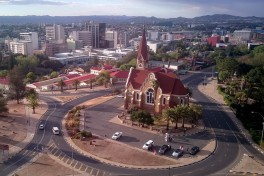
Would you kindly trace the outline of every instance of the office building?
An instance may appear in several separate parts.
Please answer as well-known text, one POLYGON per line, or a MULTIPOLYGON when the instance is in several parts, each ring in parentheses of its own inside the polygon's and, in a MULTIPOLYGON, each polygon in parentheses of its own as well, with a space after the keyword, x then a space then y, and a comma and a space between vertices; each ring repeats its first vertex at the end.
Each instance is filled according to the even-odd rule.
POLYGON ((46 40, 50 41, 54 41, 55 43, 60 44, 65 43, 65 34, 64 27, 60 25, 55 25, 55 24, 52 26, 46 26, 46 40))
POLYGON ((88 31, 73 31, 70 33, 70 37, 71 37, 76 41, 80 41, 82 43, 82 47, 86 46, 90 46, 88 47, 92 46, 92 32, 88 31))
POLYGON ((118 43, 120 48, 128 48, 126 47, 130 46, 130 42, 129 44, 130 38, 129 33, 125 31, 121 31, 123 32, 119 32, 118 37, 118 43))
POLYGON ((29 32, 25 33, 20 33, 20 40, 23 41, 27 41, 32 42, 33 48, 34 50, 38 50, 39 48, 38 33, 36 32, 29 32))
POLYGON ((109 30, 107 30, 105 36, 106 43, 108 48, 117 48, 118 39, 118 35, 117 31, 109 30))
POLYGON ((86 31, 90 31, 92 34, 92 46, 95 48, 105 48, 106 43, 105 38, 106 24, 104 23, 96 23, 92 21, 85 23, 85 29, 86 31))
POLYGON ((243 41, 250 42, 252 37, 252 31, 250 30, 245 29, 243 30, 235 30, 233 34, 233 37, 239 41, 243 41))
POLYGON ((13 53, 18 54, 29 55, 33 55, 33 47, 32 42, 28 41, 19 41, 13 40, 15 41, 10 42, 10 51, 13 53))

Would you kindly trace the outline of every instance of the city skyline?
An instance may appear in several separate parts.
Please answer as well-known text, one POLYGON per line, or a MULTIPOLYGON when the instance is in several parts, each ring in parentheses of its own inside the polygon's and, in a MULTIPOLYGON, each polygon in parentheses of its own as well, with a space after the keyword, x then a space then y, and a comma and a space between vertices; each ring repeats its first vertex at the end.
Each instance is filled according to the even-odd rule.
POLYGON ((60 1, 54 0, 0 0, 0 16, 15 16, 38 15, 63 16, 78 16, 101 15, 116 15, 139 16, 154 16, 160 18, 168 18, 185 17, 190 18, 198 16, 217 14, 226 14, 238 16, 253 16, 264 17, 264 13, 262 9, 264 2, 263 0, 254 0, 254 2, 246 0, 224 0, 220 1, 216 0, 146 0, 142 1, 138 0, 111 0, 113 1, 101 0, 94 1, 88 0, 73 0, 75 1, 67 0, 60 1))

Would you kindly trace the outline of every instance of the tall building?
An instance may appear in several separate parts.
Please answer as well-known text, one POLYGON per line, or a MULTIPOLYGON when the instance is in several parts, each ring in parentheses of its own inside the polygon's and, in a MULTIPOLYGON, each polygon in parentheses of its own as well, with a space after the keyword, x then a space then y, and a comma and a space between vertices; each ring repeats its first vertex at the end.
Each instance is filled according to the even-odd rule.
POLYGON ((46 40, 50 41, 54 41, 55 43, 60 44, 65 43, 65 33, 64 28, 63 26, 54 24, 53 26, 46 26, 46 40))
POLYGON ((247 41, 247 42, 251 41, 252 35, 252 31, 250 30, 245 29, 243 30, 235 30, 233 34, 234 38, 235 38, 240 41, 247 41))
POLYGON ((214 35, 210 37, 207 39, 208 44, 209 44, 214 47, 216 46, 216 44, 220 42, 221 37, 218 35, 214 35))
POLYGON ((118 39, 118 35, 117 31, 109 30, 107 30, 105 36, 105 38, 107 45, 108 48, 117 48, 118 39))
POLYGON ((29 32, 27 33, 20 33, 20 40, 23 41, 27 41, 32 42, 33 48, 34 50, 38 50, 39 48, 38 37, 38 33, 36 32, 29 32))
POLYGON ((72 31, 70 34, 71 37, 76 41, 81 41, 83 45, 82 47, 87 46, 92 46, 92 32, 88 31, 72 31))
POLYGON ((18 54, 29 55, 33 55, 33 47, 32 42, 28 41, 14 41, 10 42, 10 51, 13 53, 18 54))
POLYGON ((123 32, 119 32, 118 37, 118 43, 121 49, 122 48, 126 48, 130 45, 129 42, 130 40, 129 33, 125 31, 121 31, 123 32))
POLYGON ((95 48, 105 48, 105 42, 106 44, 105 38, 106 24, 104 23, 96 23, 92 21, 85 23, 85 29, 86 31, 90 31, 92 34, 92 46, 95 48))

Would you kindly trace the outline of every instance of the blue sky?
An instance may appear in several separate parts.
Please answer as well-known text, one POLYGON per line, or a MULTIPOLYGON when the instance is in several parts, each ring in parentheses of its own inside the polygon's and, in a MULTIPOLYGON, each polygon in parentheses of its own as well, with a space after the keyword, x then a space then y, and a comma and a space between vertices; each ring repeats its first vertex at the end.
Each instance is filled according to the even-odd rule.
POLYGON ((264 17, 264 0, 0 0, 0 16, 25 15, 46 15, 57 16, 102 15, 116 15, 139 16, 153 16, 162 18, 183 17, 191 17, 215 14, 228 14, 240 16, 255 16, 264 17))

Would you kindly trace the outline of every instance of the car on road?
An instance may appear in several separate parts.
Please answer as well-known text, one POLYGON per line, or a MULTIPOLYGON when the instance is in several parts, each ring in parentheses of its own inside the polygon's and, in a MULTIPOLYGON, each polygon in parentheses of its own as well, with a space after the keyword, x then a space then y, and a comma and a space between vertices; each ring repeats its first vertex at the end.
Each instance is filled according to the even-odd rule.
POLYGON ((116 140, 122 136, 122 132, 116 132, 112 135, 112 139, 116 140))
POLYGON ((154 145, 154 144, 153 140, 150 140, 148 141, 144 144, 142 148, 145 150, 150 150, 154 145))
POLYGON ((120 98, 124 98, 125 97, 121 94, 117 95, 116 97, 120 98))
POLYGON ((173 151, 172 156, 179 158, 180 157, 183 155, 183 150, 179 149, 175 149, 177 150, 173 151))
POLYGON ((59 135, 60 133, 59 128, 57 127, 53 127, 52 130, 55 135, 59 135))
POLYGON ((188 154, 194 155, 200 151, 198 150, 200 150, 198 146, 193 146, 188 152, 190 153, 188 154))
POLYGON ((45 124, 40 124, 39 127, 40 130, 43 130, 45 126, 43 125, 45 124))
POLYGON ((164 145, 162 146, 161 146, 158 152, 160 153, 158 154, 164 154, 171 149, 171 146, 169 145, 164 145))

